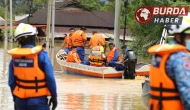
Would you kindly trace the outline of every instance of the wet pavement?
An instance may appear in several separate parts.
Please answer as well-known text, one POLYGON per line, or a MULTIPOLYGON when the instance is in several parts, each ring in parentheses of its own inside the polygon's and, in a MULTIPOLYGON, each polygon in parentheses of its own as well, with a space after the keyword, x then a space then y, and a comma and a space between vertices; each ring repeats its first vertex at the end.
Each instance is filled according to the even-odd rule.
MULTIPOLYGON (((141 84, 144 80, 133 80, 111 79, 106 79, 84 76, 67 74, 62 72, 60 67, 57 63, 55 58, 55 54, 60 50, 61 43, 56 42, 58 43, 55 43, 55 48, 50 50, 49 55, 54 67, 57 86, 58 98, 58 106, 56 110, 146 110, 146 108, 143 103, 141 99, 141 84)), ((8 83, 8 65, 11 58, 7 53, 5 59, 4 55, 3 44, 4 43, 0 42, 0 110, 13 110, 13 104, 12 97, 7 81, 8 83)), ((8 47, 10 50, 10 43, 8 43, 8 47)), ((12 46, 16 48, 16 45, 12 46)))

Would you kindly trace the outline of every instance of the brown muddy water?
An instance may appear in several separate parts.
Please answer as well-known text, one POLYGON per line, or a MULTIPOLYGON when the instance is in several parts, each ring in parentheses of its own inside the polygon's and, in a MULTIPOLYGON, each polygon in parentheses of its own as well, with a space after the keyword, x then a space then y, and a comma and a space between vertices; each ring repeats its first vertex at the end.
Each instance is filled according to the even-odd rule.
MULTIPOLYGON (((141 99, 141 93, 142 95, 141 87, 141 83, 145 80, 133 80, 111 79, 107 79, 97 78, 85 76, 76 75, 72 75, 61 72, 61 68, 60 67, 57 63, 55 58, 55 54, 60 50, 61 43, 56 41, 54 49, 50 49, 49 55, 53 64, 55 72, 55 76, 57 85, 58 99, 58 106, 56 110, 146 110, 146 108, 143 103, 141 99)), ((6 52, 5 54, 5 58, 4 55, 3 42, 0 42, 0 110, 14 110, 13 108, 13 104, 12 97, 9 86, 8 85, 8 65, 11 58, 6 52)), ((8 43, 8 49, 11 49, 11 43, 8 43)), ((13 46, 14 48, 18 45, 14 44, 13 46)))

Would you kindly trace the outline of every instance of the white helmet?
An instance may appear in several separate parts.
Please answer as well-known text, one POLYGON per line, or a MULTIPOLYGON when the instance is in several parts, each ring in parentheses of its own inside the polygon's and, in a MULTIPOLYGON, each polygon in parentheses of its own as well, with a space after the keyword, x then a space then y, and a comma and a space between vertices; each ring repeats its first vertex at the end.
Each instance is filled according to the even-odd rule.
POLYGON ((33 25, 28 24, 20 23, 17 27, 14 33, 14 38, 15 40, 21 37, 29 35, 36 35, 37 33, 37 29, 32 26, 33 25))
POLYGON ((182 24, 180 25, 173 25, 167 26, 168 28, 168 32, 169 34, 182 33, 182 32, 186 34, 190 34, 190 11, 187 16, 183 16, 182 24))

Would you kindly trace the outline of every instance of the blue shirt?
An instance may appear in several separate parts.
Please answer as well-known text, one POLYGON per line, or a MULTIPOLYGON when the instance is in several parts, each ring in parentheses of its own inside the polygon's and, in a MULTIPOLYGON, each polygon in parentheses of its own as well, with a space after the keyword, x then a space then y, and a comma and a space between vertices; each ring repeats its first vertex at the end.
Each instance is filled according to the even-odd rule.
MULTIPOLYGON (((170 55, 166 63, 166 72, 167 74, 174 82, 175 83, 180 95, 181 100, 184 106, 185 110, 189 110, 190 108, 190 55, 182 51, 178 52, 177 52, 170 55)), ((152 64, 154 65, 158 65, 160 63, 161 59, 158 55, 156 59, 152 59, 154 60, 152 64)), ((174 44, 174 41, 172 41, 172 44, 174 44)))
MULTIPOLYGON (((47 86, 51 94, 52 98, 56 98, 57 96, 56 88, 56 84, 54 76, 54 70, 49 58, 47 52, 43 50, 39 53, 38 58, 38 64, 40 69, 45 73, 47 86)), ((12 92, 13 92, 14 89, 16 85, 15 77, 14 76, 13 62, 11 59, 9 66, 9 74, 8 83, 10 87, 12 92)), ((22 47, 24 48, 31 48, 35 46, 32 45, 28 45, 26 46, 22 47)))

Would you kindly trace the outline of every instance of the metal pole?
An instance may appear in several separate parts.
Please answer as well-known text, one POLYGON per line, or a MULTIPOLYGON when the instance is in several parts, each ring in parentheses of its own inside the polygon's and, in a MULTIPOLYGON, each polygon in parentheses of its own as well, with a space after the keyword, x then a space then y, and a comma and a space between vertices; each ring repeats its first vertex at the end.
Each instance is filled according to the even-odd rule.
POLYGON ((164 25, 164 27, 161 38, 160 43, 161 44, 165 44, 165 43, 167 39, 167 34, 166 25, 164 25))
POLYGON ((119 47, 119 43, 120 33, 120 4, 121 0, 116 0, 115 9, 115 17, 114 30, 114 42, 116 47, 119 47))
POLYGON ((11 40, 9 41, 13 42, 13 36, 12 23, 12 0, 10 0, 10 34, 11 40))
POLYGON ((51 62, 54 67, 54 48, 52 48, 51 51, 51 62))
POLYGON ((123 45, 125 45, 125 41, 126 29, 126 24, 127 14, 126 16, 127 12, 127 0, 124 0, 124 6, 125 10, 124 21, 124 32, 123 41, 123 45))
POLYGON ((4 45, 5 43, 4 47, 5 46, 4 48, 6 51, 7 47, 7 37, 8 33, 7 28, 7 19, 8 21, 7 17, 7 13, 8 9, 7 0, 5 0, 5 18, 4 16, 5 20, 5 26, 4 39, 4 45))
POLYGON ((48 5, 47 18, 47 25, 46 32, 47 36, 46 39, 47 43, 46 48, 47 52, 49 52, 49 44, 50 30, 51 16, 51 0, 48 1, 48 5))
POLYGON ((28 24, 30 24, 30 15, 33 3, 33 0, 28 0, 29 4, 29 8, 28 15, 29 13, 28 20, 28 24))
POLYGON ((52 0, 52 43, 51 47, 54 48, 54 44, 55 30, 55 0, 52 0))
MULTIPOLYGON (((28 0, 29 8, 28 13, 27 11, 28 15, 30 11, 30 5, 29 0, 28 0)), ((27 19, 27 23, 29 24, 29 20, 30 14, 27 19)))
POLYGON ((126 31, 126 15, 125 18, 124 23, 125 21, 124 26, 124 30, 123 41, 123 45, 125 45, 125 41, 126 31))
POLYGON ((4 27, 5 25, 4 32, 4 66, 3 71, 5 71, 6 67, 6 59, 7 53, 6 55, 7 51, 7 37, 8 33, 7 28, 7 19, 8 21, 7 17, 8 9, 7 0, 4 0, 5 4, 5 11, 4 9, 5 15, 4 13, 5 17, 4 15, 5 21, 4 27))

